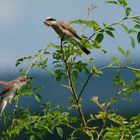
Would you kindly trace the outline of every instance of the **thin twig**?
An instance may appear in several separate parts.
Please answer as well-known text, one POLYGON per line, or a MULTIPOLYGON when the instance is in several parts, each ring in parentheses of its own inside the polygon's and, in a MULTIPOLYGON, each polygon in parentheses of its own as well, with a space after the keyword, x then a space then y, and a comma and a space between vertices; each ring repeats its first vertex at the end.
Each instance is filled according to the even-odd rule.
POLYGON ((13 115, 15 114, 18 108, 19 99, 19 95, 17 95, 17 98, 14 106, 13 115))
POLYGON ((37 59, 42 56, 47 49, 49 47, 46 48, 40 52, 40 54, 35 56, 32 62, 29 66, 26 72, 25 77, 25 79, 28 75, 28 73, 29 73, 36 62, 37 59))
POLYGON ((12 125, 11 125, 13 128, 14 124, 14 119, 13 119, 16 112, 18 108, 19 99, 19 95, 17 95, 17 98, 15 103, 13 112, 12 125))
MULTIPOLYGON (((116 66, 108 65, 106 66, 98 69, 100 70, 113 69, 114 68, 115 69, 122 68, 131 70, 135 71, 139 71, 140 73, 140 69, 138 69, 128 66, 116 66)), ((85 89, 92 75, 92 74, 91 72, 88 76, 88 77, 80 92, 78 97, 78 101, 79 101, 81 96, 82 96, 83 92, 85 89)))
MULTIPOLYGON (((28 74, 32 68, 35 63, 37 59, 38 58, 44 54, 44 52, 48 49, 46 48, 40 52, 40 54, 35 56, 32 62, 29 66, 26 72, 25 77, 26 79, 28 75, 28 74)), ((13 118, 17 110, 19 101, 19 95, 17 95, 17 97, 14 107, 13 114, 13 118)), ((14 121, 12 118, 12 126, 14 126, 14 121)), ((17 92, 18 92, 18 91, 17 90, 17 92)))
POLYGON ((88 38, 89 40, 95 35, 100 32, 109 27, 114 26, 121 23, 122 22, 129 19, 132 19, 140 17, 140 15, 135 15, 137 16, 132 16, 126 17, 116 22, 110 24, 102 28, 101 28, 95 32, 88 38))
POLYGON ((140 69, 135 68, 128 66, 113 66, 107 65, 109 66, 106 66, 98 69, 101 70, 112 69, 112 68, 116 69, 120 68, 127 69, 135 71, 139 71, 140 73, 140 69))
POLYGON ((120 140, 124 140, 124 133, 123 133, 120 139, 120 140))
POLYGON ((100 140, 100 139, 102 135, 102 134, 105 130, 103 127, 98 135, 96 140, 100 140))
POLYGON ((78 101, 79 101, 87 85, 92 75, 92 74, 91 72, 88 76, 88 77, 83 86, 80 92, 78 97, 78 101))

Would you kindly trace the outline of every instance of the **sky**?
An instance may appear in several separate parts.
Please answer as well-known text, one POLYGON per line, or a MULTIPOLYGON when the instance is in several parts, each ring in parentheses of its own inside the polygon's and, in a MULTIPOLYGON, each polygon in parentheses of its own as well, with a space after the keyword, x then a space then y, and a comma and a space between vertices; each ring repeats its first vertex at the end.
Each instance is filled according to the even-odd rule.
MULTIPOLYGON (((0 71, 15 72, 15 61, 21 57, 36 54, 37 50, 41 49, 45 46, 50 42, 59 43, 60 41, 55 33, 51 29, 46 27, 43 23, 46 17, 51 16, 57 19, 62 19, 67 22, 77 19, 87 19, 87 9, 89 5, 93 3, 97 7, 93 14, 92 14, 90 18, 96 20, 100 25, 104 22, 108 24, 117 21, 123 17, 123 12, 121 8, 117 6, 113 6, 108 4, 104 4, 105 0, 58 0, 60 1, 52 0, 44 0, 38 1, 30 0, 0 0, 0 71)), ((116 33, 117 36, 115 41, 109 38, 106 39, 103 43, 104 47, 109 51, 108 56, 113 54, 116 55, 116 50, 112 47, 119 45, 125 45, 124 47, 132 50, 132 53, 135 58, 138 58, 140 50, 138 46, 134 51, 131 47, 127 37, 124 37, 126 33, 120 33, 120 28, 116 33), (118 42, 119 39, 119 44, 118 42)), ((127 0, 134 9, 131 15, 135 15, 139 14, 139 0, 127 0)), ((99 61, 103 62, 103 60, 106 60, 107 56, 102 55, 99 51, 93 50, 92 53, 99 61)), ((76 29, 77 33, 80 33, 82 28, 77 25, 71 25, 76 29)), ((89 31, 85 33, 90 36, 91 32, 89 31)))

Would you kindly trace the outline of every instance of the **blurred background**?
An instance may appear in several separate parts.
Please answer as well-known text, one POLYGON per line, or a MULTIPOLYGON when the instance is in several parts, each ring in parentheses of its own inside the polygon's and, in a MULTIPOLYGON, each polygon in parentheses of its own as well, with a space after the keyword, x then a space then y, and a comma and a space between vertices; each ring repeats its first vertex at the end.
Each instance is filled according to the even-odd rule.
MULTIPOLYGON (((90 16, 89 19, 95 19, 102 27, 102 23, 108 24, 119 20, 124 17, 124 11, 118 6, 108 4, 104 4, 105 0, 66 0, 57 1, 55 0, 43 0, 39 1, 29 0, 31 1, 26 0, 22 1, 16 0, 0 0, 0 80, 11 80, 19 76, 18 70, 15 66, 16 60, 21 57, 35 54, 38 50, 43 48, 50 42, 56 43, 60 43, 59 39, 52 29, 46 27, 43 22, 49 15, 57 19, 63 20, 67 22, 78 19, 87 19, 88 7, 92 4, 97 7, 90 16)), ((122 28, 117 27, 115 34, 116 40, 109 38, 111 37, 106 37, 102 44, 103 48, 107 49, 108 53, 107 55, 103 55, 101 51, 97 50, 93 50, 91 55, 93 55, 95 62, 100 66, 104 66, 110 63, 110 57, 114 55, 119 57, 123 59, 123 56, 117 50, 117 46, 121 46, 125 49, 129 49, 132 53, 133 62, 136 67, 139 68, 139 57, 140 47, 137 43, 135 49, 132 49, 130 41, 127 36, 125 32, 122 31, 122 28)), ((58 104, 66 106, 70 106, 68 101, 69 97, 68 91, 64 88, 60 82, 56 82, 53 76, 49 75, 48 71, 44 71, 37 69, 33 69, 30 73, 30 75, 35 77, 35 85, 44 85, 44 88, 39 92, 43 97, 42 103, 49 101, 56 105, 58 104)), ((95 113, 97 109, 93 103, 89 100, 93 96, 99 96, 99 100, 102 101, 108 100, 115 92, 115 87, 113 86, 112 79, 115 71, 107 70, 102 77, 93 79, 89 82, 88 87, 85 91, 83 98, 84 110, 85 114, 89 115, 89 113, 95 113)), ((128 103, 122 100, 120 100, 115 106, 122 115, 130 116, 139 112, 139 99, 140 95, 136 93, 132 97, 132 101, 128 103)), ((20 104, 25 106, 29 106, 33 111, 40 111, 40 104, 35 101, 33 97, 29 96, 20 99, 20 104)), ((133 10, 131 15, 139 15, 139 0, 131 1, 133 0, 128 0, 133 10)), ((133 79, 134 75, 128 71, 124 70, 126 71, 122 71, 125 77, 129 80, 133 79)), ((72 25, 80 35, 82 27, 76 25, 72 25)), ((92 34, 92 32, 88 30, 85 30, 84 34, 88 36, 92 34)), ((83 73, 81 76, 81 81, 87 77, 83 73)), ((7 107, 7 111, 10 110, 12 105, 7 107)), ((78 112, 71 112, 76 114, 78 112)), ((87 56, 84 53, 83 56, 87 56)), ((1 85, 0 89, 2 89, 1 85)))

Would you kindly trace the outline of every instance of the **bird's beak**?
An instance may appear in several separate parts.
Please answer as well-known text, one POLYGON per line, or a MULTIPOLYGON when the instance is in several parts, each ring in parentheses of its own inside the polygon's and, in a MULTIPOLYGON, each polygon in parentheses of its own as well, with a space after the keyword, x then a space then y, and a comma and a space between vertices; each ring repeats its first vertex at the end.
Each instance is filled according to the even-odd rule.
POLYGON ((25 79, 25 82, 28 82, 28 79, 25 79))
POLYGON ((48 26, 49 26, 49 24, 45 19, 44 24, 48 26))

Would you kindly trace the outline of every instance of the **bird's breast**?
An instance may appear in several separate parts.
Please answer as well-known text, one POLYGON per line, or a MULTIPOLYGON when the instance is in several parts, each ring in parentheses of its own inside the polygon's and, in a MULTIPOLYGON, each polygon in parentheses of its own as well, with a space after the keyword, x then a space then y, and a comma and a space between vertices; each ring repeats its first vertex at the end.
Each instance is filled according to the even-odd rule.
POLYGON ((52 27, 59 36, 64 36, 65 34, 64 33, 64 29, 61 28, 61 27, 53 25, 52 27))

